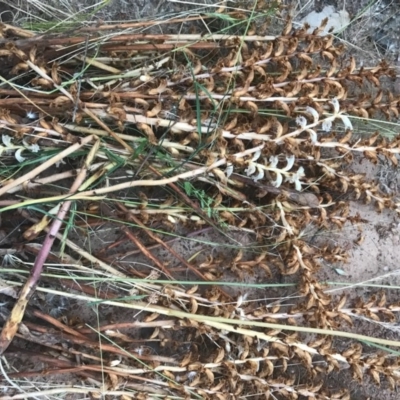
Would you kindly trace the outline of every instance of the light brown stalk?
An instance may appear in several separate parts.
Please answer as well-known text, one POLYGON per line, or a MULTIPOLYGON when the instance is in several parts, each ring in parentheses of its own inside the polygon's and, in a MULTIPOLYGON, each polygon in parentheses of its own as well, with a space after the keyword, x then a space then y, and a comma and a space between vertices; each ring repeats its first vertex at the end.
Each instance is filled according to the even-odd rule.
MULTIPOLYGON (((103 325, 96 328, 96 332, 97 331, 101 332, 109 330, 115 330, 135 328, 159 327, 167 328, 175 325, 176 321, 172 319, 169 320, 161 320, 145 322, 143 321, 123 322, 119 323, 103 325)), ((83 334, 93 333, 93 329, 87 328, 81 328, 77 331, 83 334)))
POLYGON ((54 86, 56 88, 73 102, 74 102, 74 100, 71 94, 63 87, 59 85, 48 75, 40 68, 35 65, 34 63, 29 60, 24 61, 26 62, 31 69, 35 71, 38 75, 52 83, 54 86))
POLYGON ((100 126, 106 131, 108 132, 111 137, 112 137, 126 149, 130 152, 132 153, 134 151, 132 147, 127 144, 120 136, 115 133, 102 121, 91 111, 87 108, 85 108, 84 111, 87 115, 91 118, 100 126))
POLYGON ((51 316, 41 312, 42 311, 36 310, 32 310, 32 314, 37 317, 51 324, 55 327, 62 331, 74 336, 75 336, 81 339, 88 339, 83 334, 64 324, 51 316))
MULTIPOLYGON (((136 22, 125 23, 115 24, 108 24, 85 27, 80 28, 77 32, 92 32, 113 30, 115 29, 122 30, 141 27, 162 25, 167 24, 172 24, 186 22, 190 21, 205 20, 209 19, 214 17, 203 15, 201 16, 186 16, 183 18, 173 18, 165 20, 156 20, 136 22)), ((227 13, 228 16, 231 13, 227 13)))

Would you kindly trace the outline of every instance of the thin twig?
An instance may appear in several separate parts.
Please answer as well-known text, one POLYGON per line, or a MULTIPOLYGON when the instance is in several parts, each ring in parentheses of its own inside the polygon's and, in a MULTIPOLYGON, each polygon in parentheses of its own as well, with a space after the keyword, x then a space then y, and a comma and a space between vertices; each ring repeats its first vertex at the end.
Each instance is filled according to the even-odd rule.
MULTIPOLYGON (((166 268, 162 262, 149 251, 148 251, 146 247, 136 235, 132 233, 128 227, 120 223, 121 230, 128 239, 137 246, 137 247, 143 254, 147 258, 153 262, 160 270, 163 273, 169 278, 173 280, 174 278, 166 268)), ((108 207, 107 208, 104 203, 102 209, 106 215, 110 216, 112 215, 108 207)))
POLYGON ((32 314, 35 316, 48 322, 54 326, 62 331, 82 339, 87 339, 83 334, 78 332, 54 318, 38 310, 32 310, 32 314))
POLYGON ((134 151, 132 147, 127 144, 120 136, 116 134, 102 121, 91 111, 87 108, 85 108, 84 111, 87 115, 91 118, 100 126, 109 133, 110 136, 112 137, 126 149, 130 152, 132 153, 134 151))
MULTIPOLYGON (((178 253, 174 249, 169 246, 150 230, 135 216, 128 212, 130 211, 124 207, 121 203, 116 204, 124 213, 126 215, 126 219, 131 221, 141 227, 148 236, 158 243, 174 256, 178 260, 188 269, 203 280, 208 281, 209 279, 198 269, 193 266, 189 263, 178 253)), ((227 299, 231 299, 231 296, 224 291, 223 289, 219 288, 219 289, 224 295, 227 299)))

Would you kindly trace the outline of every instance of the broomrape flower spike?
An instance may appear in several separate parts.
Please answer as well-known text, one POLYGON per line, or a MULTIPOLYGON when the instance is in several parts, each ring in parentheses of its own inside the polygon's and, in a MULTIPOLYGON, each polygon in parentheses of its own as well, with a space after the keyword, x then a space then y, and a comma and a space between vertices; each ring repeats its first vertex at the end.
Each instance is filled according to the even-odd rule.
POLYGON ((338 116, 341 118, 341 119, 343 123, 346 130, 353 130, 353 126, 348 116, 342 114, 338 116))
POLYGON ((38 114, 32 111, 28 111, 26 114, 26 117, 31 120, 33 120, 37 118, 38 116, 38 114))
POLYGON ((37 153, 40 149, 39 145, 35 144, 30 144, 25 141, 23 141, 23 143, 24 147, 34 153, 37 153))
POLYGON ((340 110, 340 106, 339 102, 337 98, 334 98, 329 102, 333 105, 334 109, 334 114, 337 115, 339 114, 340 110))
POLYGON ((272 180, 271 183, 274 187, 280 187, 284 179, 287 181, 295 184, 296 190, 301 190, 301 183, 300 179, 304 176, 304 170, 301 166, 296 173, 290 173, 289 171, 293 168, 295 161, 295 155, 286 156, 286 166, 282 168, 278 168, 279 156, 270 156, 269 161, 269 166, 257 163, 252 160, 248 162, 248 166, 245 171, 247 176, 251 176, 254 181, 262 180, 265 176, 265 171, 270 171, 276 176, 275 180, 272 180), (257 172, 256 176, 254 174, 257 172))
POLYGON ((22 146, 20 145, 15 145, 11 142, 13 138, 8 135, 4 134, 3 134, 1 138, 2 142, 4 146, 0 146, 0 155, 5 151, 7 152, 15 150, 15 154, 14 155, 17 161, 20 163, 24 162, 27 159, 21 155, 24 150, 28 150, 34 153, 36 153, 40 151, 40 149, 39 145, 35 144, 29 144, 28 142, 24 141, 22 142, 22 146))
POLYGON ((252 161, 257 161, 261 155, 261 151, 260 149, 256 151, 253 156, 252 161))
POLYGON ((308 132, 310 135, 311 142, 312 144, 316 144, 318 140, 317 133, 316 134, 315 130, 311 129, 307 129, 306 132, 308 132))

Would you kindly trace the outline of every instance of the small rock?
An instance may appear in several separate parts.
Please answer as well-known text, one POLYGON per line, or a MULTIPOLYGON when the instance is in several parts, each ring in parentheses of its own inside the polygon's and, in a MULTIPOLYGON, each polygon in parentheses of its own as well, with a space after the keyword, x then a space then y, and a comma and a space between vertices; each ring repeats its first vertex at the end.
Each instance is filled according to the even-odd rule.
POLYGON ((328 17, 328 23, 324 30, 321 34, 328 34, 331 28, 333 28, 333 33, 337 32, 341 30, 347 26, 350 22, 350 17, 348 12, 344 9, 337 12, 333 6, 325 6, 321 12, 317 12, 313 11, 303 18, 300 22, 303 24, 307 22, 310 26, 309 32, 311 33, 314 29, 319 27, 324 19, 328 17))

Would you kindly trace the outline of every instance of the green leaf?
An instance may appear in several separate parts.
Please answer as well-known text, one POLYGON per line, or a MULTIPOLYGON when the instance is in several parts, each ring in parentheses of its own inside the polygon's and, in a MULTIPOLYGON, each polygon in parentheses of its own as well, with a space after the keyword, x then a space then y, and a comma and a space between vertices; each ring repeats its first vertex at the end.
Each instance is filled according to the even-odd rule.
POLYGON ((184 189, 187 195, 190 196, 193 192, 194 187, 193 186, 191 183, 186 181, 183 185, 184 185, 184 189))

